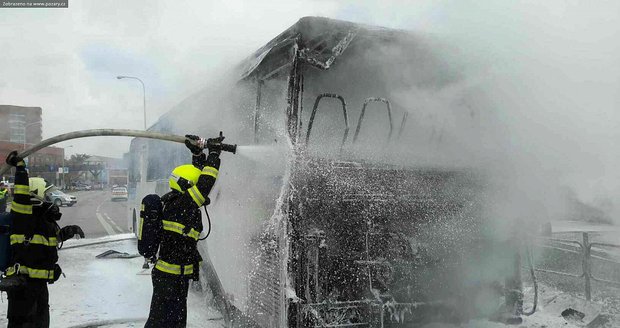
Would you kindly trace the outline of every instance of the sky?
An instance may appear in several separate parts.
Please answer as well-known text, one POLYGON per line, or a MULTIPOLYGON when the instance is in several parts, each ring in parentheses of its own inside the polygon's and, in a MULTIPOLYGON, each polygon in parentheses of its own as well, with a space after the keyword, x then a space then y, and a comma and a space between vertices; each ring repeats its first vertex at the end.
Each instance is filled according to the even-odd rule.
MULTIPOLYGON (((206 85, 214 83, 237 63, 304 16, 321 16, 407 30, 432 36, 450 45, 467 65, 466 78, 479 87, 496 106, 514 147, 509 150, 519 153, 526 164, 546 168, 541 175, 558 177, 578 186, 594 199, 596 194, 620 193, 616 182, 620 176, 616 171, 619 156, 615 141, 619 138, 620 72, 620 24, 617 18, 620 2, 596 0, 499 1, 447 0, 340 1, 336 0, 213 1, 191 0, 180 1, 160 0, 69 0, 69 9, 0 9, 0 104, 43 107, 43 138, 73 131, 96 128, 143 129, 142 88, 136 80, 116 80, 117 75, 139 76, 146 85, 147 125, 153 124, 160 115, 206 85)), ((68 141, 59 146, 73 145, 66 152, 119 157, 128 150, 129 139, 108 138, 68 141)))

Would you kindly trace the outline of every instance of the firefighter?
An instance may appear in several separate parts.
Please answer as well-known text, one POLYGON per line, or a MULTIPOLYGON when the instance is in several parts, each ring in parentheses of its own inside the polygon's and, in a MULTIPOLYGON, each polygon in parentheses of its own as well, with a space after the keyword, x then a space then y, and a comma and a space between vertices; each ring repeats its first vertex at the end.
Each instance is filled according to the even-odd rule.
MULTIPOLYGON (((153 293, 151 302, 149 318, 144 328, 164 327, 168 328, 185 327, 187 316, 187 298, 190 279, 197 281, 199 277, 199 267, 202 260, 197 248, 197 243, 203 228, 200 207, 209 203, 208 195, 217 178, 220 161, 221 148, 212 146, 207 157, 201 148, 186 140, 186 145, 192 153, 192 164, 181 165, 173 170, 169 180, 170 192, 162 196, 161 201, 163 205, 162 214, 162 229, 158 257, 152 272, 153 293)), ((197 136, 187 135, 187 139, 198 140, 197 136)))
POLYGON ((49 327, 49 297, 47 283, 53 283, 58 280, 62 272, 57 263, 58 257, 57 249, 59 241, 64 241, 76 235, 85 236, 80 226, 67 226, 60 229, 56 221, 60 220, 61 214, 57 206, 45 200, 45 191, 50 188, 42 178, 33 178, 29 179, 24 160, 13 150, 6 159, 7 164, 16 167, 14 193, 10 214, 12 218, 10 239, 11 249, 11 255, 5 277, 2 281, 1 290, 6 290, 8 297, 8 308, 7 313, 8 327, 27 327, 40 328, 49 327))
POLYGON ((8 199, 8 193, 4 183, 2 182, 0 182, 0 214, 5 213, 6 211, 7 197, 8 199))

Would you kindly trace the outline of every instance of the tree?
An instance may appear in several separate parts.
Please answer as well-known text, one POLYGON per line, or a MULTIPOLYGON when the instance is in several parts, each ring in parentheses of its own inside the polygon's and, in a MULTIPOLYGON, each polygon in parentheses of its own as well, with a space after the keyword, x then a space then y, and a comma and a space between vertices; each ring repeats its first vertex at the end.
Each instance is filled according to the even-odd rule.
POLYGON ((79 168, 92 156, 87 154, 73 154, 67 162, 68 166, 73 167, 67 175, 68 180, 67 185, 71 185, 71 181, 78 179, 84 172, 79 168))
POLYGON ((91 157, 91 155, 85 154, 73 154, 68 161, 70 165, 78 166, 84 164, 85 161, 91 157))

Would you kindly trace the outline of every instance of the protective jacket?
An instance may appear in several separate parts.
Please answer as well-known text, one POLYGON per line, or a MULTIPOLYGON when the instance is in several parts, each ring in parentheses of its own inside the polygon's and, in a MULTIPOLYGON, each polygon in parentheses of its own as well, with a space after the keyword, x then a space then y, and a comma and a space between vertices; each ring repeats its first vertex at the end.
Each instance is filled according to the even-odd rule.
POLYGON ((192 164, 202 171, 196 184, 184 192, 173 190, 162 197, 163 208, 162 215, 162 226, 161 243, 159 249, 159 256, 154 269, 172 275, 190 277, 194 280, 198 280, 199 266, 202 259, 197 250, 197 242, 203 229, 200 207, 207 203, 207 197, 217 178, 220 161, 218 154, 210 154, 205 160, 204 156, 194 156, 192 164))
POLYGON ((59 229, 51 214, 54 209, 52 204, 44 203, 38 206, 33 206, 31 202, 28 174, 24 166, 17 166, 15 178, 14 195, 11 205, 12 224, 10 238, 12 253, 7 270, 7 277, 18 273, 33 279, 42 280, 52 283, 58 279, 61 272, 60 268, 56 263, 58 259, 57 247, 59 229))

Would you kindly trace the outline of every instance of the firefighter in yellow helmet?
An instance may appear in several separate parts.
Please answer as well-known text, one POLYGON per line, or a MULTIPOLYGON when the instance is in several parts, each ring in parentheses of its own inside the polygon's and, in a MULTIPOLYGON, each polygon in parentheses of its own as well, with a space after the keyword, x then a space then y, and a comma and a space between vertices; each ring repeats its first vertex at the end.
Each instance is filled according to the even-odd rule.
POLYGON ((195 281, 199 279, 199 267, 202 259, 197 249, 197 243, 203 228, 200 207, 209 203, 208 195, 218 176, 221 149, 216 147, 209 149, 208 157, 203 153, 203 149, 193 144, 190 140, 199 140, 197 136, 187 135, 186 145, 192 153, 192 164, 178 166, 172 171, 169 181, 171 191, 161 197, 161 234, 158 255, 152 274, 153 292, 149 316, 145 328, 164 327, 185 327, 187 315, 187 298, 190 278, 195 281))
POLYGON ((67 226, 60 229, 57 223, 61 216, 58 207, 45 199, 45 194, 51 187, 41 178, 29 178, 24 161, 14 150, 7 156, 6 163, 12 166, 16 167, 14 193, 10 214, 12 219, 10 239, 11 255, 5 277, 0 284, 0 290, 6 291, 8 296, 8 308, 7 313, 8 327, 29 327, 42 328, 49 327, 49 297, 47 283, 53 283, 58 280, 62 272, 57 263, 58 257, 57 248, 60 242, 64 241, 77 234, 84 238, 83 230, 78 226, 67 226))

